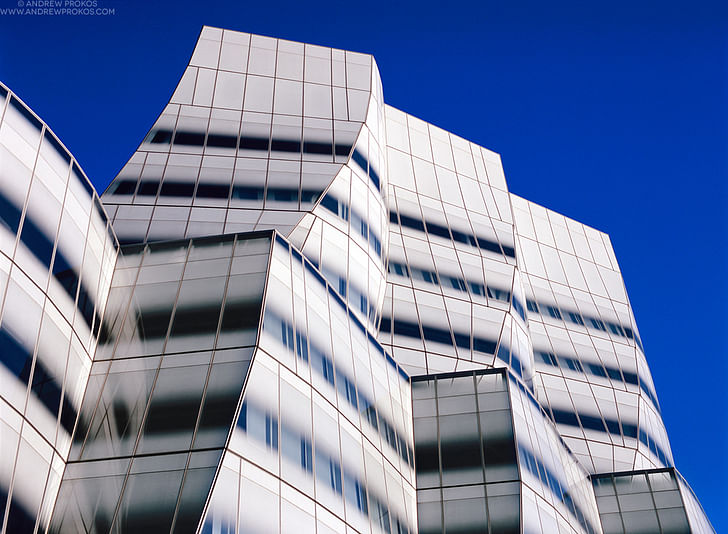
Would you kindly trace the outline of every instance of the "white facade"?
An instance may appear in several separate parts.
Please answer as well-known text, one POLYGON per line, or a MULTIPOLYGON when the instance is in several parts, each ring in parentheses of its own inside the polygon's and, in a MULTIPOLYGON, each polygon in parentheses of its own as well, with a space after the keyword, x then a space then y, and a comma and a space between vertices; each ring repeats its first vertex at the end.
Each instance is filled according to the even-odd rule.
POLYGON ((6 302, 0 325, 6 348, 23 347, 38 370, 43 361, 79 416, 75 431, 51 420, 37 400, 45 398, 9 355, 0 370, 15 373, 1 395, 4 408, 0 481, 7 500, 3 532, 418 532, 709 532, 711 528, 696 499, 675 469, 657 398, 622 278, 608 236, 509 193, 499 155, 387 105, 373 56, 205 27, 171 100, 102 198, 114 231, 107 231, 103 210, 74 161, 36 117, 2 89, 0 139, 13 181, 0 181, 1 198, 22 223, 0 225, 0 288, 6 302), (45 353, 47 315, 62 327, 56 338, 79 350, 79 364, 45 353), (45 471, 30 472, 23 443, 44 443, 45 471), (73 266, 75 309, 56 266, 73 266), (625 479, 643 476, 642 499, 630 499, 625 479), (34 308, 35 322, 16 312, 23 307, 34 308))

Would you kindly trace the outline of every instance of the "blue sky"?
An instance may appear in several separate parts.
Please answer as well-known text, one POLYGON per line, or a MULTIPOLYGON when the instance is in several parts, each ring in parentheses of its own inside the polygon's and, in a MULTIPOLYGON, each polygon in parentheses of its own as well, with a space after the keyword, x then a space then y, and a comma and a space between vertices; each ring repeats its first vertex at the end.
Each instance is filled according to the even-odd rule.
MULTIPOLYGON (((528 2, 418 3, 393 5, 389 2, 224 2, 220 1, 134 2, 123 0, 95 0, 98 6, 115 10, 112 16, 0 16, 0 77, 54 129, 100 190, 104 188, 130 156, 170 96, 188 60, 202 24, 206 24, 374 54, 381 73, 387 103, 500 153, 511 191, 610 234, 624 276, 651 367, 677 465, 694 489, 718 532, 728 528, 728 461, 725 328, 728 324, 725 275, 728 221, 728 4, 716 2, 528 2)), ((0 8, 16 6, 16 0, 0 0, 0 8)))

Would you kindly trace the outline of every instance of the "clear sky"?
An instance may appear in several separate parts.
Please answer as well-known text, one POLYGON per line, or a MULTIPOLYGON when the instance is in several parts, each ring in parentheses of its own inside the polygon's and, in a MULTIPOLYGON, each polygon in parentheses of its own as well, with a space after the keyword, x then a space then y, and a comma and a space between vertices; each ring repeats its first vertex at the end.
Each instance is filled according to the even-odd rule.
MULTIPOLYGON (((727 2, 502 2, 332 2, 178 0, 174 1, 85 0, 115 11, 110 16, 0 16, 0 77, 53 128, 101 191, 131 155, 168 100, 186 64, 203 24, 369 53, 377 58, 387 103, 500 153, 511 191, 610 234, 641 332, 677 465, 693 487, 718 532, 728 531, 728 464, 726 364, 728 209, 728 8, 727 2)), ((0 0, 0 9, 17 6, 17 0, 0 0)))

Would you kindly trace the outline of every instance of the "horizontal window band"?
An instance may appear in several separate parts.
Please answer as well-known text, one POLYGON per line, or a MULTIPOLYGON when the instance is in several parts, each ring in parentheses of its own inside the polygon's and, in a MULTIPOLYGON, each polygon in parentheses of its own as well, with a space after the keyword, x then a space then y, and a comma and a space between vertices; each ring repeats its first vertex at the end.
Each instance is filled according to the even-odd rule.
POLYGON ((608 321, 604 321, 598 318, 581 314, 581 313, 563 309, 547 303, 535 301, 527 298, 526 302, 528 311, 534 313, 543 315, 547 315, 553 318, 568 321, 575 324, 607 332, 633 340, 644 354, 644 351, 641 340, 630 327, 608 321))
POLYGON ((230 134, 210 133, 183 131, 179 130, 174 133, 170 130, 161 129, 151 132, 147 137, 147 142, 154 144, 177 144, 175 145, 234 149, 239 148, 244 150, 275 151, 291 153, 299 153, 348 157, 351 151, 352 146, 348 144, 328 142, 303 140, 280 138, 271 138, 267 136, 236 135, 230 134))
POLYGON ((454 340, 449 329, 422 325, 422 334, 420 331, 420 326, 418 323, 396 319, 392 322, 392 318, 383 317, 380 326, 380 333, 391 333, 398 335, 441 343, 462 348, 467 350, 471 350, 471 338, 472 340, 472 350, 489 354, 494 355, 496 351, 497 342, 476 336, 471 337, 469 334, 459 333, 455 333, 454 340))
POLYGON ((52 265, 52 274, 75 304, 77 309, 89 328, 94 328, 93 334, 96 336, 101 323, 99 316, 95 311, 95 302, 81 281, 77 272, 55 244, 31 218, 27 212, 22 223, 22 229, 19 225, 22 213, 11 201, 0 194, 0 222, 15 234, 20 230, 20 239, 24 246, 43 264, 45 268, 50 270, 52 265))
POLYGON ((467 293, 469 288, 474 295, 483 296, 487 295, 490 298, 498 300, 502 302, 512 303, 514 309, 523 320, 526 321, 526 315, 522 304, 519 299, 508 290, 501 289, 485 285, 479 282, 471 281, 467 281, 457 276, 445 275, 439 275, 434 271, 412 267, 401 263, 390 261, 388 264, 388 272, 396 274, 415 280, 422 281, 443 287, 454 289, 462 292, 467 293))
POLYGON ((629 423, 608 418, 604 418, 561 409, 551 408, 552 418, 555 423, 595 431, 612 434, 616 436, 622 435, 629 438, 637 439, 649 448, 660 460, 664 465, 668 465, 668 457, 652 436, 635 424, 629 423), (621 425, 621 434, 619 430, 621 425))
POLYGON ((62 391, 62 384, 54 378, 42 362, 37 357, 33 368, 33 355, 4 328, 0 326, 0 361, 16 378, 26 385, 31 381, 31 392, 45 407, 56 418, 60 409, 61 413, 60 421, 61 425, 68 434, 72 434, 77 415, 77 411, 62 391), (33 369, 31 380, 31 368, 33 369))
MULTIPOLYGON (((486 435, 482 439, 475 437, 461 441, 448 441, 446 436, 441 436, 439 446, 435 443, 419 444, 415 441, 415 466, 418 474, 439 471, 441 466, 443 471, 473 468, 485 469, 489 468, 516 465, 516 454, 515 443, 512 435, 506 437, 498 436, 495 440, 486 435), (442 463, 440 467, 440 458, 442 463)), ((487 411, 480 414, 485 415, 487 411)))
MULTIPOLYGON (((260 318, 261 301, 229 301, 223 307, 221 302, 213 305, 183 308, 176 308, 172 322, 170 336, 216 334, 221 312, 223 313, 221 332, 257 329, 260 318)), ((142 339, 166 338, 172 316, 172 311, 171 307, 165 310, 138 310, 136 319, 137 331, 142 339)))
MULTIPOLYGON (((340 143, 283 138, 273 138, 266 136, 237 135, 212 133, 181 131, 172 132, 171 130, 162 129, 154 130, 147 135, 146 142, 156 144, 220 148, 261 151, 266 152, 300 153, 311 155, 349 157, 352 149, 352 145, 340 143)), ((381 180, 379 175, 361 151, 355 149, 351 157, 367 175, 378 191, 381 191, 381 180)))
POLYGON ((658 413, 660 413, 660 408, 655 393, 648 388, 646 381, 642 380, 637 373, 618 369, 619 368, 592 362, 582 362, 578 359, 559 355, 546 351, 534 350, 534 356, 535 360, 550 366, 566 368, 573 371, 600 377, 604 378, 608 378, 633 385, 638 385, 646 394, 654 406, 658 413))
POLYGON ((419 218, 390 211, 390 222, 394 224, 401 224, 401 226, 416 230, 464 244, 497 253, 515 259, 515 251, 513 247, 500 244, 492 240, 482 237, 472 235, 456 230, 450 230, 445 226, 427 221, 423 221, 419 218))
MULTIPOLYGON (((175 397, 162 400, 152 398, 142 435, 169 434, 185 432, 191 434, 197 425, 199 430, 223 429, 227 432, 234 421, 235 413, 242 385, 232 394, 222 396, 218 392, 208 391, 203 401, 201 395, 194 398, 183 398, 175 397), (199 426, 197 423, 199 413, 199 426)), ((119 436, 123 436, 130 422, 132 415, 128 412, 128 408, 124 403, 118 402, 113 405, 114 418, 119 436)))
POLYGON ((161 189, 159 181, 149 181, 143 180, 137 184, 136 180, 119 180, 111 185, 108 191, 109 195, 123 195, 150 196, 168 197, 217 199, 224 200, 230 199, 239 200, 290 202, 315 203, 321 194, 321 190, 280 187, 271 187, 221 184, 199 183, 196 187, 194 182, 165 181, 161 183, 161 189))

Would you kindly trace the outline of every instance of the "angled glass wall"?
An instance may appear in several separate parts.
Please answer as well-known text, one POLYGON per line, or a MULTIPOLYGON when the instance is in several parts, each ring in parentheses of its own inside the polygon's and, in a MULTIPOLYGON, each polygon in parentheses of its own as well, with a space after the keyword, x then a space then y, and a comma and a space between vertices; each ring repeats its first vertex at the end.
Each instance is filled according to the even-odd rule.
POLYGON ((674 468, 592 475, 592 479, 604 534, 698 534, 714 532, 692 492, 674 468))
POLYGON ((521 533, 520 500, 520 481, 506 374, 503 370, 480 371, 421 376, 412 379, 418 510, 418 532, 425 534, 440 532, 455 533, 477 532, 490 533, 521 533))
POLYGON ((195 532, 233 422, 257 337, 271 242, 271 233, 235 235, 123 247, 109 297, 106 334, 97 351, 67 467, 65 471, 52 526, 52 532, 195 532))

